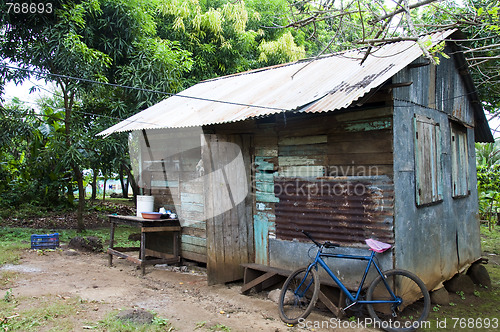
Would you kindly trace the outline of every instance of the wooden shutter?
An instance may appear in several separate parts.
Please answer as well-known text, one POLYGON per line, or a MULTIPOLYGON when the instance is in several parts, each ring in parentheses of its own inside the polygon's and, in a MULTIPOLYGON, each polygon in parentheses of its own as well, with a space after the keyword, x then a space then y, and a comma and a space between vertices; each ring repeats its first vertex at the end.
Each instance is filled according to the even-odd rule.
POLYGON ((469 195, 468 180, 468 157, 467 138, 466 129, 457 124, 451 123, 451 143, 452 179, 452 192, 453 197, 459 197, 469 195))
POLYGON ((416 115, 414 119, 415 140, 415 169, 416 201, 417 205, 424 205, 442 200, 441 171, 441 133, 439 124, 429 118, 416 115))

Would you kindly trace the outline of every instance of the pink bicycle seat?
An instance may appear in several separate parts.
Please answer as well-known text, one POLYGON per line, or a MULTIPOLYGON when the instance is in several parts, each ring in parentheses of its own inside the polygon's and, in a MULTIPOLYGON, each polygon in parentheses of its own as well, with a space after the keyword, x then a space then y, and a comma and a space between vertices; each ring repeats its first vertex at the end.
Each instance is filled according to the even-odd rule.
POLYGON ((386 243, 382 242, 372 239, 366 239, 365 241, 368 246, 370 247, 370 250, 372 250, 378 253, 381 253, 391 248, 391 245, 386 243))

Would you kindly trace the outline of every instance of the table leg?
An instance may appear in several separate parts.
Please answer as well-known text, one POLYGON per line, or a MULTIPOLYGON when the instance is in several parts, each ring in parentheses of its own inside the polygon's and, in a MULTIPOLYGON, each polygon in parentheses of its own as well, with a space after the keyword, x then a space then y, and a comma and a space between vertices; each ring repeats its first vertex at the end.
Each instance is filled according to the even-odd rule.
MULTIPOLYGON (((111 248, 111 250, 114 246, 114 236, 115 228, 116 224, 114 222, 110 222, 110 235, 109 248, 111 248)), ((108 260, 109 266, 112 266, 113 255, 110 252, 108 260)))
POLYGON ((173 253, 174 257, 178 259, 180 262, 179 255, 179 242, 180 232, 174 232, 173 235, 173 253))
POLYGON ((146 257, 145 253, 146 241, 146 233, 142 231, 142 227, 141 229, 141 241, 140 246, 139 259, 141 262, 142 274, 145 275, 145 265, 146 257))

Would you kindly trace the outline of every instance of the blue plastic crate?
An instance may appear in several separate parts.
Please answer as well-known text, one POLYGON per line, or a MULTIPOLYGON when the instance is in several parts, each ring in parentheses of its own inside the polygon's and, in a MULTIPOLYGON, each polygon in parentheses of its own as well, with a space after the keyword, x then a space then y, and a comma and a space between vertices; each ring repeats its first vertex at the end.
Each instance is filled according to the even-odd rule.
POLYGON ((54 233, 52 234, 39 235, 35 234, 31 235, 31 249, 54 249, 58 247, 59 247, 59 233, 54 233))

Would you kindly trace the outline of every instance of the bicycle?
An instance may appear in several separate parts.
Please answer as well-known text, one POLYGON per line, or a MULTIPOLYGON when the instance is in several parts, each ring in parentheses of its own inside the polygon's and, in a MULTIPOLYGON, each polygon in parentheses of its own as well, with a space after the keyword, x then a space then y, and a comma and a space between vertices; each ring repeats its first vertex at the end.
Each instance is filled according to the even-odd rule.
POLYGON ((391 245, 371 239, 365 240, 372 252, 369 256, 344 254, 324 253, 323 249, 333 249, 340 245, 326 241, 322 244, 313 239, 309 233, 302 231, 319 249, 313 262, 306 267, 295 270, 286 280, 281 291, 279 299, 279 315, 284 322, 290 324, 297 324, 301 319, 305 319, 312 311, 318 299, 320 288, 320 281, 318 275, 318 265, 322 267, 345 295, 348 302, 344 311, 358 304, 365 304, 375 327, 379 327, 387 331, 411 331, 417 329, 428 316, 430 309, 430 297, 425 285, 415 274, 405 270, 395 269, 382 272, 375 259, 375 254, 383 252, 391 248, 391 245), (327 265, 323 258, 335 258, 361 260, 368 262, 363 276, 356 292, 352 294, 327 265), (369 286, 366 292, 366 300, 362 296, 362 289, 369 271, 373 265, 378 274, 369 286))

